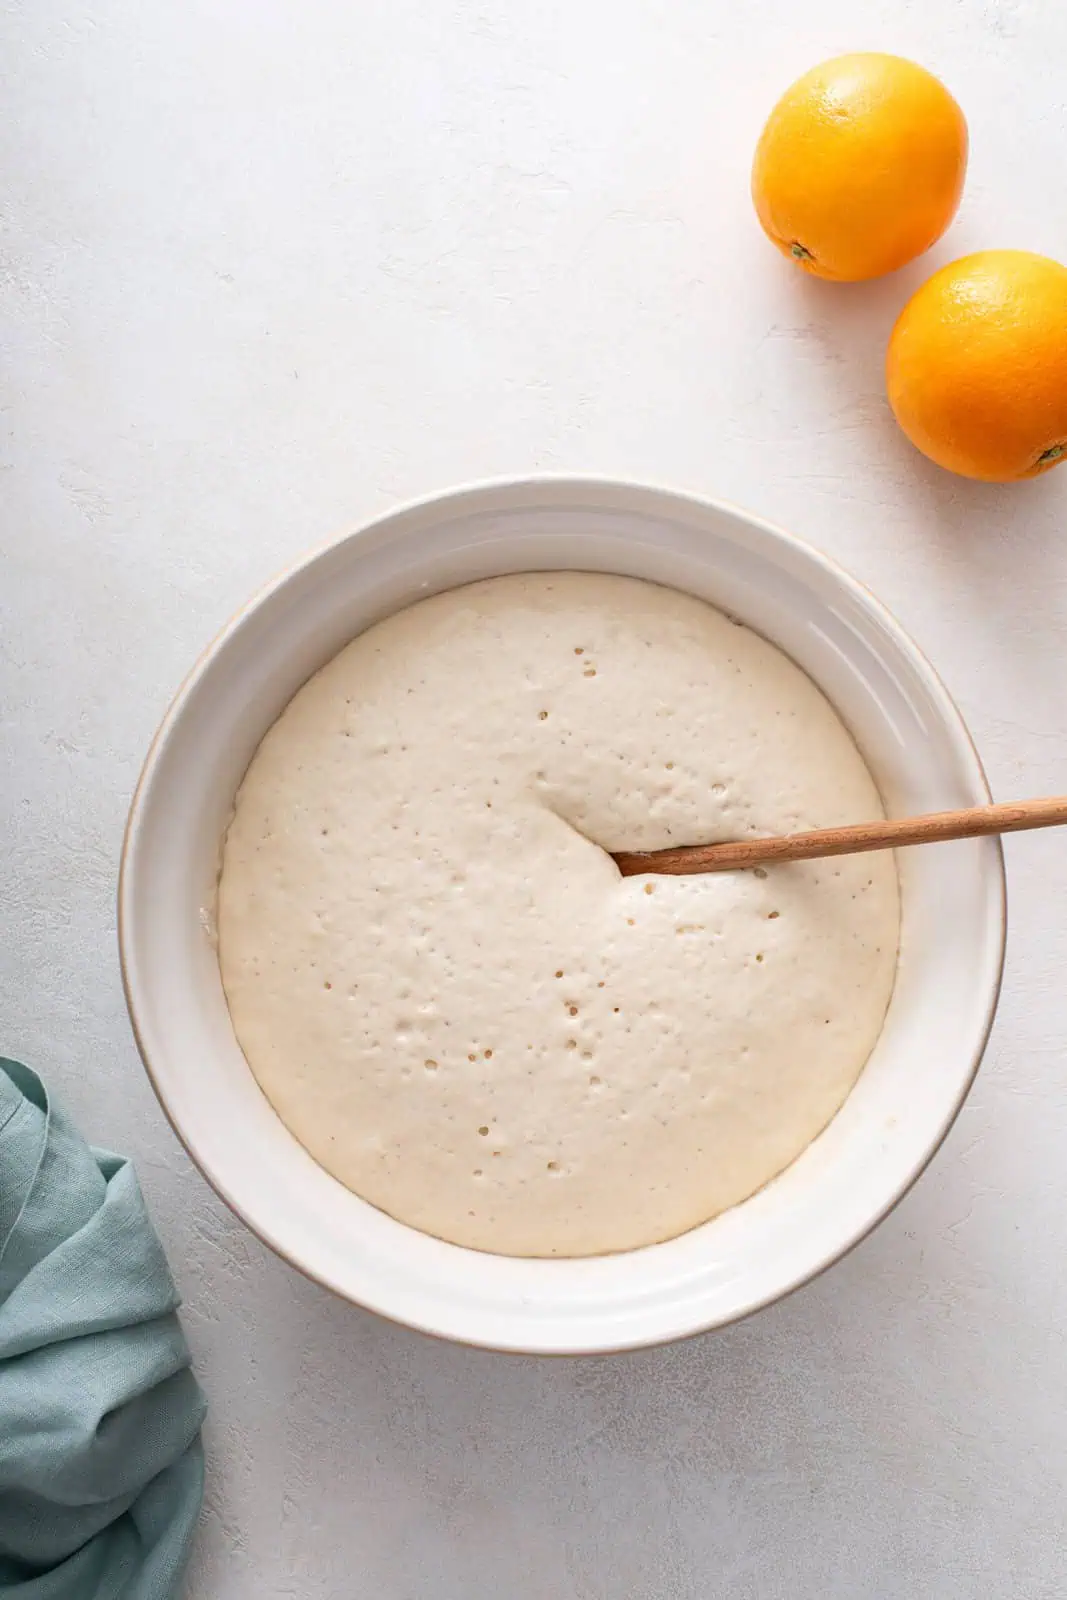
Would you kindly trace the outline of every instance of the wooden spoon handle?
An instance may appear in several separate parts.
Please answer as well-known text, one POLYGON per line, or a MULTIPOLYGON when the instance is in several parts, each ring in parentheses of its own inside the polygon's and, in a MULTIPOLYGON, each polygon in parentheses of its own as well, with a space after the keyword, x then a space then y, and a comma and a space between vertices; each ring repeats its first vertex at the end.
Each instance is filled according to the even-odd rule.
POLYGON ((788 835, 665 849, 653 852, 621 852, 613 856, 623 876, 646 874, 686 875, 887 849, 923 843, 963 839, 1067 824, 1067 797, 1053 797, 1008 804, 997 804, 895 820, 886 820, 788 835))

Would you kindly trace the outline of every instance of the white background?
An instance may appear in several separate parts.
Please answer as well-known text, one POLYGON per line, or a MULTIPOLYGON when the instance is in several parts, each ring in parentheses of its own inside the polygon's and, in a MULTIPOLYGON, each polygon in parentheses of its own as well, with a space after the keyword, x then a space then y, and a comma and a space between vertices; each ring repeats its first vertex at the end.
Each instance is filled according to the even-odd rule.
POLYGON ((1056 834, 1009 841, 1011 948, 1001 1015, 978 1087, 939 1160, 898 1212, 842 1266, 786 1303, 729 1332, 633 1357, 558 1362, 502 1358, 430 1342, 338 1303, 270 1256, 225 1213, 177 1147, 139 1067, 121 1000, 114 940, 115 871, 125 810, 145 746, 172 690, 197 651, 249 592, 304 548, 405 498, 485 475, 574 469, 656 480, 739 501, 824 547, 875 589, 934 658, 971 722, 999 798, 1066 790, 1067 468, 1029 486, 990 488, 951 479, 919 458, 896 432, 883 402, 881 355, 896 310, 932 266, 977 246, 1028 246, 1067 258, 1063 178, 1067 10, 1042 0, 357 0, 7 0, 0 8, 3 407, 0 1047, 39 1066, 95 1140, 132 1152, 186 1299, 185 1320, 211 1406, 207 1504, 190 1588, 194 1600, 852 1600, 1033 1600, 1067 1593, 1065 1335, 1067 1320, 1067 849, 1056 834), (828 53, 868 46, 913 55, 946 77, 971 121, 971 170, 960 220, 928 259, 872 287, 806 282, 759 235, 747 191, 757 128, 784 84, 828 53))

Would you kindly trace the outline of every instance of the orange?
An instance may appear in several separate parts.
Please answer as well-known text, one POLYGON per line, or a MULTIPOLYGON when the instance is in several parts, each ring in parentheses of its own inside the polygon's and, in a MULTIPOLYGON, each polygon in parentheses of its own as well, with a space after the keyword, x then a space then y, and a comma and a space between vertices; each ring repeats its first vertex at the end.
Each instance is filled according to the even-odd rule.
POLYGON ((889 54, 861 53, 837 57, 813 69, 789 88, 769 116, 757 147, 752 176, 753 199, 763 229, 782 252, 815 277, 855 282, 893 271, 928 249, 944 232, 958 208, 967 162, 968 138, 964 115, 946 87, 922 66, 889 54))
POLYGON ((896 419, 912 443, 939 465, 967 477, 1002 482, 1035 476, 1067 458, 1067 267, 1046 257, 1020 250, 989 250, 961 258, 936 272, 907 303, 892 332, 887 353, 887 394, 896 419))

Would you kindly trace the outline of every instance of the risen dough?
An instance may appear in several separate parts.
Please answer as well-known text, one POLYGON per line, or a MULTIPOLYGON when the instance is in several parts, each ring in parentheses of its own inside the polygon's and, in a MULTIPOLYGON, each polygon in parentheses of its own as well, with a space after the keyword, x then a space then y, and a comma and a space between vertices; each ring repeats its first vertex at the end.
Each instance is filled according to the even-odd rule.
POLYGON ((893 982, 898 938, 896 866, 888 853, 706 877, 621 880, 606 852, 866 820, 882 812, 875 786, 849 735, 815 685, 775 647, 696 599, 632 579, 557 572, 491 580, 425 600, 361 635, 301 689, 262 743, 241 786, 225 846, 218 905, 219 957, 234 1028, 254 1074, 285 1124, 327 1170, 374 1205, 417 1228, 464 1245, 507 1254, 578 1256, 628 1249, 673 1237, 742 1200, 787 1166, 830 1120, 852 1087, 879 1033, 893 982))

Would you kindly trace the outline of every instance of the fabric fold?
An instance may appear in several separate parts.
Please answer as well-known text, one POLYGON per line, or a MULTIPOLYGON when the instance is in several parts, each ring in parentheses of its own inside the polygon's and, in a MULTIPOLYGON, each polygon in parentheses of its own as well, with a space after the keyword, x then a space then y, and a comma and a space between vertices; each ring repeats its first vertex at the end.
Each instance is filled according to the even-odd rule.
POLYGON ((202 1499, 203 1461, 199 1435, 205 1408, 177 1316, 179 1298, 128 1160, 90 1148, 49 1098, 39 1077, 21 1064, 0 1058, 0 1600, 170 1600, 179 1593, 202 1499))

